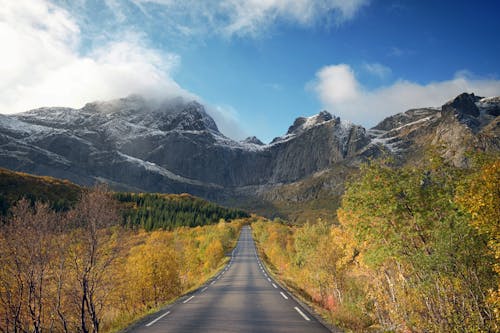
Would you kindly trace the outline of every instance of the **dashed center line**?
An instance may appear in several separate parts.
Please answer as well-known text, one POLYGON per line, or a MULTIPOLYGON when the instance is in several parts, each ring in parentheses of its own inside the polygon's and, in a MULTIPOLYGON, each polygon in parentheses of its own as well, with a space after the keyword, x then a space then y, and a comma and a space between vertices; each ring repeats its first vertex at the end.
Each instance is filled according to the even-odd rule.
POLYGON ((207 290, 209 288, 207 287, 204 288, 200 291, 203 292, 207 290))
POLYGON ((310 321, 310 320, 298 307, 294 307, 294 308, 306 321, 310 321))
POLYGON ((183 302, 184 304, 188 302, 194 298, 195 296, 194 295, 190 297, 184 301, 183 302))
POLYGON ((152 325, 170 313, 170 311, 167 311, 167 312, 161 315, 152 321, 145 325, 147 327, 151 326, 152 325))
POLYGON ((277 285, 273 283, 272 284, 274 288, 277 288, 277 285))
POLYGON ((285 299, 289 299, 288 298, 283 292, 280 292, 281 296, 285 299))

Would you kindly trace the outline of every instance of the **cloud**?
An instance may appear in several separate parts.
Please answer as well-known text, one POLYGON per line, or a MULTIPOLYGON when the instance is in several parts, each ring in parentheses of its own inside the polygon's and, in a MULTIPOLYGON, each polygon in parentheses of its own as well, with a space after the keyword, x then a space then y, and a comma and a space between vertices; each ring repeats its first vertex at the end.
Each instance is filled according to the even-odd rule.
POLYGON ((443 81, 420 84, 405 80, 398 80, 391 85, 371 90, 367 89, 357 80, 354 72, 350 66, 345 64, 325 66, 317 72, 315 80, 309 83, 308 87, 314 91, 325 108, 340 117, 368 127, 373 126, 386 117, 413 108, 435 106, 439 106, 463 92, 473 92, 477 95, 484 96, 500 96, 500 80, 479 78, 473 77, 465 71, 458 72, 453 78, 443 81))
POLYGON ((337 65, 326 66, 316 73, 316 82, 314 82, 312 86, 319 96, 320 100, 326 105, 336 105, 351 101, 357 98, 361 89, 350 66, 345 64, 339 64, 337 65))
POLYGON ((169 75, 178 66, 180 59, 177 55, 162 52, 145 46, 139 33, 127 32, 122 35, 119 41, 113 40, 106 42, 83 55, 78 52, 81 42, 81 36, 79 26, 66 10, 43 1, 16 0, 3 5, 0 14, 0 37, 4 48, 0 55, 0 113, 14 113, 46 105, 56 105, 78 107, 89 101, 122 97, 136 92, 151 97, 182 95, 189 96, 188 92, 182 89, 169 75))
MULTIPOLYGON (((64 9, 47 1, 16 0, 7 2, 0 7, 0 40, 2 40, 2 50, 0 59, 0 113, 16 113, 43 106, 62 106, 78 108, 91 101, 115 99, 133 94, 140 94, 152 100, 161 100, 179 96, 189 99, 202 100, 198 96, 182 88, 170 76, 180 66, 181 58, 176 54, 162 52, 147 46, 143 34, 132 30, 126 30, 114 38, 103 41, 83 54, 80 51, 84 39, 77 19, 64 9)), ((221 131, 230 136, 240 133, 236 111, 224 112, 215 107, 208 107, 208 111, 213 115, 221 131)))
POLYGON ((363 69, 370 74, 375 76, 381 79, 387 78, 392 72, 392 70, 388 67, 379 63, 364 63, 363 65, 363 69))
POLYGON ((238 0, 207 0, 203 1, 195 0, 174 1, 170 0, 131 0, 144 11, 148 12, 148 5, 155 5, 153 10, 158 10, 158 5, 164 9, 170 19, 174 19, 179 24, 183 22, 190 22, 190 32, 197 31, 206 33, 210 31, 227 36, 258 36, 279 21, 302 26, 311 26, 318 23, 339 24, 352 19, 362 7, 368 4, 369 0, 248 0, 244 1, 238 0))
POLYGON ((246 138, 250 135, 246 131, 242 129, 240 123, 239 114, 236 109, 231 106, 227 105, 209 105, 207 108, 207 113, 213 118, 217 125, 220 131, 229 137, 237 140, 241 140, 246 138))

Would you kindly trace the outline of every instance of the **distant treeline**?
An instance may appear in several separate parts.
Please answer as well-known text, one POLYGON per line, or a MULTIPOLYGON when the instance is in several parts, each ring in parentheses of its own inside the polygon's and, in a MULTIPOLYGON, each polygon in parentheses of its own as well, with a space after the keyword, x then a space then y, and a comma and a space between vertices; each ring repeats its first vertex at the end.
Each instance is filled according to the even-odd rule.
POLYGON ((122 208, 123 224, 128 227, 133 228, 142 228, 148 231, 159 229, 170 230, 175 227, 184 226, 193 227, 216 223, 221 219, 230 220, 249 217, 249 214, 241 210, 222 207, 215 204, 192 196, 187 194, 174 195, 166 194, 155 194, 143 193, 139 194, 131 193, 116 193, 115 198, 119 201, 122 208))
MULTIPOLYGON (((221 219, 228 220, 249 217, 248 213, 241 210, 225 208, 213 203, 185 194, 114 193, 114 197, 118 202, 118 209, 122 214, 122 222, 125 226, 135 229, 143 228, 148 231, 159 229, 171 230, 175 227, 184 226, 194 227, 216 223, 221 219)), ((13 206, 24 197, 33 207, 36 202, 46 203, 53 211, 62 212, 72 209, 80 200, 83 188, 76 185, 66 180, 60 180, 55 178, 35 176, 0 168, 0 216, 6 216, 13 206)))

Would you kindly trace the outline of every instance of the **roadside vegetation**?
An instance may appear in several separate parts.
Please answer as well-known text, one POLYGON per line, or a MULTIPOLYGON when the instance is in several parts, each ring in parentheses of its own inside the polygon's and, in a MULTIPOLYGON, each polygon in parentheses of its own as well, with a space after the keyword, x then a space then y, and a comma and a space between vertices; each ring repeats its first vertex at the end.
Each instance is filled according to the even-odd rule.
POLYGON ((225 260, 226 254, 235 244, 244 220, 234 220, 231 224, 215 214, 210 219, 221 218, 214 224, 192 228, 180 227, 167 231, 158 227, 155 231, 148 232, 141 228, 134 229, 123 226, 119 203, 110 192, 101 186, 88 190, 81 190, 80 198, 67 210, 54 210, 50 204, 23 198, 12 206, 0 226, 0 332, 110 332, 124 327, 145 314, 173 300, 190 289, 204 282, 225 260))
POLYGON ((358 174, 348 185, 337 215, 338 225, 325 220, 301 225, 290 225, 279 222, 260 221, 252 224, 253 233, 262 255, 278 277, 305 299, 319 308, 330 322, 351 332, 498 332, 500 319, 499 277, 500 239, 500 159, 493 157, 477 158, 469 169, 459 169, 447 164, 436 156, 420 166, 395 167, 390 161, 376 161, 363 166, 358 174))

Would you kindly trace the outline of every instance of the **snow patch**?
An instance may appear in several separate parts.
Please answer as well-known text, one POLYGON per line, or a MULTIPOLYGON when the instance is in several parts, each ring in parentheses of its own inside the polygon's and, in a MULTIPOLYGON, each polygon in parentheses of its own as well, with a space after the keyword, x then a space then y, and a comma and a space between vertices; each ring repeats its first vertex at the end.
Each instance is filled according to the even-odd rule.
MULTIPOLYGON (((147 161, 127 155, 118 151, 117 153, 126 160, 133 163, 141 166, 145 169, 153 172, 158 173, 168 178, 179 182, 191 184, 191 185, 206 186, 207 184, 202 182, 184 177, 176 174, 152 162, 147 161)), ((207 185, 217 186, 213 184, 209 184, 207 185)))

